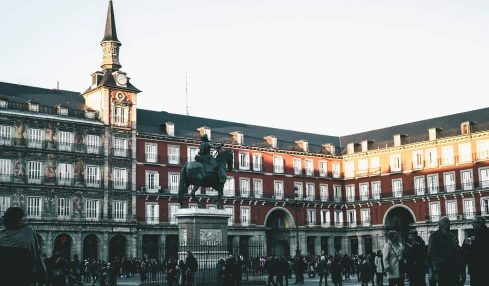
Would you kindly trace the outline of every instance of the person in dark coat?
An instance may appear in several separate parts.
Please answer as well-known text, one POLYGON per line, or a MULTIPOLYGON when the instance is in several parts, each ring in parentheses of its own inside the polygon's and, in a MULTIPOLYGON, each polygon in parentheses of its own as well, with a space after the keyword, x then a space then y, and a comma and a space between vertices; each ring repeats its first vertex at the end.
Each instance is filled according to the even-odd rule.
POLYGON ((473 222, 474 236, 470 237, 467 242, 469 245, 468 258, 468 262, 471 286, 477 286, 488 285, 487 279, 488 275, 488 270, 487 263, 489 255, 489 230, 486 224, 486 220, 480 216, 475 216, 473 222))
POLYGON ((435 275, 440 286, 456 286, 458 281, 459 267, 458 245, 456 237, 450 232, 450 221, 448 217, 443 217, 438 221, 439 229, 430 235, 428 249, 428 253, 433 263, 433 270, 435 275))
POLYGON ((194 273, 197 271, 198 267, 198 263, 196 259, 193 255, 192 252, 188 251, 187 254, 187 256, 185 262, 187 269, 186 285, 191 286, 193 286, 194 280, 194 273))
POLYGON ((237 255, 235 259, 235 263, 233 271, 234 272, 233 275, 234 283, 233 285, 237 286, 241 286, 242 274, 243 261, 241 257, 242 256, 237 255))
POLYGON ((360 256, 359 259, 359 263, 358 268, 359 276, 361 283, 362 286, 367 286, 371 279, 371 271, 369 263, 367 258, 363 256, 360 256))
MULTIPOLYGON (((217 282, 217 286, 223 286, 225 281, 225 274, 226 270, 225 261, 223 258, 220 258, 216 266, 218 280, 217 282)), ((183 260, 181 260, 182 262, 183 264, 183 260)))
POLYGON ((426 274, 426 247, 425 243, 421 237, 419 237, 417 232, 415 229, 411 229, 408 234, 408 239, 405 245, 404 254, 406 259, 407 269, 407 275, 409 279, 411 285, 420 286, 425 286, 426 284, 425 280, 426 274))
POLYGON ((225 278, 224 285, 232 285, 232 284, 234 280, 234 275, 235 263, 236 263, 235 259, 233 255, 229 254, 225 262, 225 278))
POLYGON ((322 284, 323 279, 324 277, 324 285, 328 286, 327 285, 328 269, 328 267, 327 262, 325 256, 321 256, 320 260, 318 264, 318 269, 319 281, 319 286, 323 285, 322 284))
POLYGON ((336 286, 342 286, 342 265, 343 265, 342 261, 342 257, 338 254, 336 254, 333 259, 330 268, 331 276, 333 285, 336 286))
POLYGON ((267 286, 273 285, 275 286, 277 285, 274 279, 274 277, 276 269, 276 265, 275 258, 272 256, 270 256, 266 261, 264 266, 266 273, 267 271, 268 277, 267 282, 267 286))

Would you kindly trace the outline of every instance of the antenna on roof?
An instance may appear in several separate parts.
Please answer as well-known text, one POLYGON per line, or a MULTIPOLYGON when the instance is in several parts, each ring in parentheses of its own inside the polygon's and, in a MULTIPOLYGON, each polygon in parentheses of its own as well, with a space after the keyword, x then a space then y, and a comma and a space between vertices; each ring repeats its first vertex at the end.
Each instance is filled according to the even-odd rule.
POLYGON ((59 90, 60 86, 59 81, 57 81, 57 88, 55 89, 59 90))
POLYGON ((187 72, 185 72, 185 87, 186 103, 186 113, 187 117, 189 115, 189 111, 188 96, 188 81, 187 72))

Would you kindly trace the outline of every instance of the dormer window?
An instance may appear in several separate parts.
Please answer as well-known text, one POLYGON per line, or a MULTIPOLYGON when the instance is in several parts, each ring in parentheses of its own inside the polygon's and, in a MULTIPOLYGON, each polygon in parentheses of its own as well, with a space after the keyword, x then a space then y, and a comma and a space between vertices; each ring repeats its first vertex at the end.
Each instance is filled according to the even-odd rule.
POLYGON ((68 108, 62 107, 58 107, 58 114, 63 116, 67 116, 68 114, 68 108))
POLYGON ((205 126, 198 128, 197 130, 199 133, 201 137, 205 134, 207 134, 207 137, 210 141, 211 139, 211 129, 209 127, 205 126))
POLYGON ((308 152, 308 141, 302 140, 298 140, 294 143, 296 143, 300 149, 304 152, 308 152))
POLYGON ((277 138, 274 136, 267 136, 263 138, 266 140, 266 141, 268 145, 270 145, 271 148, 277 148, 277 138))
POLYGON ((465 135, 469 134, 473 132, 473 126, 476 124, 473 122, 467 121, 462 123, 461 124, 461 135, 465 135))
POLYGON ((39 112, 39 104, 35 103, 29 103, 29 111, 34 112, 39 112))
POLYGON ((244 136, 241 132, 237 131, 230 133, 233 139, 233 143, 235 144, 242 145, 244 144, 244 136))
POLYGON ((430 128, 429 130, 428 128, 429 134, 429 139, 430 141, 435 140, 437 140, 440 136, 441 129, 439 128, 430 128))
POLYGON ((0 108, 4 108, 3 109, 7 108, 7 100, 3 99, 0 99, 0 108))
POLYGON ((175 127, 174 123, 170 122, 166 122, 165 124, 166 130, 166 134, 169 136, 175 136, 175 127))
POLYGON ((95 112, 93 111, 87 111, 89 110, 85 111, 85 117, 88 119, 94 119, 95 117, 95 112))

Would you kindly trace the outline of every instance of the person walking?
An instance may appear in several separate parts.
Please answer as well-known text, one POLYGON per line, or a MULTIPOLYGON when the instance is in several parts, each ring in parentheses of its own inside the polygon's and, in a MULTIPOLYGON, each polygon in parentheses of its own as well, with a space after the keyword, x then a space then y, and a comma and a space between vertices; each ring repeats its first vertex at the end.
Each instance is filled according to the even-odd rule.
POLYGON ((433 264, 433 271, 439 286, 456 286, 458 282, 459 270, 459 266, 458 245, 456 237, 450 232, 450 221, 448 217, 441 217, 438 223, 439 229, 430 235, 428 246, 428 252, 433 264))
POLYGON ((375 257, 375 264, 376 282, 376 286, 383 286, 384 266, 383 262, 383 258, 382 251, 380 250, 378 250, 375 257))
POLYGON ((187 275, 186 279, 187 279, 186 285, 189 286, 193 286, 194 282, 194 275, 198 268, 198 263, 196 259, 193 255, 191 251, 188 251, 187 254, 186 261, 185 259, 185 264, 187 268, 187 275))
POLYGON ((336 253, 331 263, 330 269, 332 282, 334 286, 342 286, 342 257, 337 253, 336 253))
POLYGON ((321 256, 320 261, 318 264, 318 270, 319 280, 319 286, 321 286, 323 278, 324 278, 324 285, 328 286, 327 282, 328 274, 328 267, 327 262, 325 256, 321 256))
POLYGON ((391 230, 387 234, 388 242, 384 246, 382 253, 383 253, 383 262, 387 273, 387 277, 389 282, 389 286, 403 286, 403 277, 401 273, 401 265, 403 262, 403 246, 400 242, 399 236, 397 231, 391 230))
POLYGON ((472 223, 474 231, 474 236, 467 239, 468 249, 468 260, 470 279, 471 286, 478 286, 487 285, 487 260, 489 256, 489 230, 486 224, 486 219, 480 216, 475 216, 472 223))
POLYGON ((31 226, 22 222, 24 215, 23 210, 19 207, 9 207, 5 212, 3 216, 3 223, 5 228, 0 233, 0 277, 2 284, 23 286, 39 282, 43 282, 47 280, 45 264, 41 257, 40 247, 37 234, 31 226))
POLYGON ((405 255, 407 267, 407 275, 412 286, 426 286, 425 277, 426 279, 426 247, 425 243, 421 237, 420 238, 416 229, 411 229, 408 234, 408 239, 405 245, 405 255))

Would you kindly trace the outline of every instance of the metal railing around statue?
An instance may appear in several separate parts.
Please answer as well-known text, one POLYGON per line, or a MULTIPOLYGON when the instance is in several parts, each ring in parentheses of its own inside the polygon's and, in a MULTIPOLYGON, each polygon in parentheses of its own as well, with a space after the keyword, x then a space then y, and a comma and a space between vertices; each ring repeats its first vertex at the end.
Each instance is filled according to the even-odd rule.
POLYGON ((217 243, 210 241, 204 245, 200 245, 196 246, 188 244, 175 245, 171 247, 165 247, 165 252, 156 250, 145 249, 148 253, 144 254, 147 262, 145 267, 140 269, 141 285, 181 285, 175 282, 182 283, 182 279, 188 279, 185 266, 181 267, 181 262, 185 263, 187 255, 187 251, 191 251, 193 255, 197 260, 198 268, 193 274, 193 285, 198 286, 207 286, 228 285, 237 279, 241 280, 241 285, 265 285, 266 279, 265 273, 260 264, 260 258, 266 255, 263 243, 256 241, 242 241, 238 243, 217 243), (161 253, 160 259, 154 257, 151 253, 161 253))

